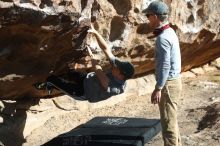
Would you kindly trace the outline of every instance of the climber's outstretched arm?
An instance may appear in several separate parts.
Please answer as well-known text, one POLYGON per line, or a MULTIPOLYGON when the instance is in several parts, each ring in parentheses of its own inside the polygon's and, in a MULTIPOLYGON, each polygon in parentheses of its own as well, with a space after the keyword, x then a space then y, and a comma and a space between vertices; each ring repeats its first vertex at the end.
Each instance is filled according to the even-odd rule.
POLYGON ((114 55, 112 53, 111 49, 109 48, 106 42, 102 36, 95 30, 92 24, 91 23, 91 28, 87 31, 90 33, 94 35, 95 36, 98 43, 100 47, 103 51, 108 59, 111 60, 109 59, 114 57, 114 55))

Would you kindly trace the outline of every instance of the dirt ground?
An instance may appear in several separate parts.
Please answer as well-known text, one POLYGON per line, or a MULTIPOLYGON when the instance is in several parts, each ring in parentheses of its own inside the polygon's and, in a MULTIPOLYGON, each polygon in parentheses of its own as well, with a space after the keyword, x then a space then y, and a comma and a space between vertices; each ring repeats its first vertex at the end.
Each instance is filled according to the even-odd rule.
MULTIPOLYGON (((220 145, 220 88, 220 70, 212 72, 206 74, 195 77, 188 78, 184 77, 183 80, 183 95, 179 102, 178 116, 181 135, 183 146, 215 146, 220 145)), ((68 131, 73 128, 79 124, 83 123, 97 116, 115 116, 149 118, 159 118, 158 106, 150 104, 150 95, 145 96, 128 97, 126 100, 112 106, 109 106, 97 109, 89 110, 83 113, 77 112, 59 116, 58 118, 54 118, 49 120, 41 127, 33 131, 31 135, 26 138, 27 142, 23 145, 40 145, 52 138, 60 134, 68 131)), ((160 133, 149 142, 145 146, 162 146, 163 142, 160 133)))

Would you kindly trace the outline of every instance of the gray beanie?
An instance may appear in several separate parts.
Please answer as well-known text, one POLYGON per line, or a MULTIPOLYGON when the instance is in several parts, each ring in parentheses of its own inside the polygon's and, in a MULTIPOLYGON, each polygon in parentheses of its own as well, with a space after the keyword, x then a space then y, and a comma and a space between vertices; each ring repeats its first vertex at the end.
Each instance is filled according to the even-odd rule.
POLYGON ((142 11, 143 13, 150 14, 163 15, 167 15, 169 13, 169 9, 168 7, 164 2, 160 1, 155 1, 151 3, 150 3, 148 7, 142 11))

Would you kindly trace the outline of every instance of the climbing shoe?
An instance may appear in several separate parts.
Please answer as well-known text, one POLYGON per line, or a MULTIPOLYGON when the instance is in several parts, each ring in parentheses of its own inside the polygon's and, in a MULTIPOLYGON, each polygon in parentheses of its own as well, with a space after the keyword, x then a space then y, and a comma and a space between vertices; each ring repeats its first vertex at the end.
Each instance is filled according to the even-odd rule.
POLYGON ((45 82, 41 82, 39 83, 35 83, 34 86, 36 89, 41 90, 46 90, 47 83, 45 82))

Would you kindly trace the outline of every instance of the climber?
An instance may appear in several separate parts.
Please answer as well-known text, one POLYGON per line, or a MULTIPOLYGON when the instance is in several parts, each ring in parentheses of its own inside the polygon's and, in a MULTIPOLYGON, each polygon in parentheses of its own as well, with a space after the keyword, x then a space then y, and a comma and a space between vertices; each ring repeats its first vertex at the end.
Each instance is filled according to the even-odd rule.
POLYGON ((84 99, 91 101, 89 102, 94 102, 106 99, 114 95, 123 93, 126 85, 126 80, 132 77, 134 73, 134 68, 131 63, 127 61, 123 61, 119 59, 112 54, 111 50, 101 35, 94 29, 92 24, 91 27, 88 31, 88 33, 92 34, 96 39, 100 47, 109 61, 111 65, 111 71, 107 73, 104 72, 96 59, 94 58, 89 46, 86 47, 91 57, 92 68, 95 72, 85 73, 77 72, 75 71, 71 71, 75 83, 71 83, 57 76, 53 75, 49 76, 45 84, 37 84, 35 87, 38 89, 46 89, 50 92, 52 88, 58 89, 71 96, 77 95, 75 96, 80 97, 84 99))

